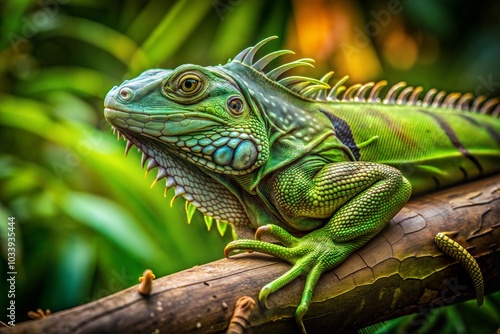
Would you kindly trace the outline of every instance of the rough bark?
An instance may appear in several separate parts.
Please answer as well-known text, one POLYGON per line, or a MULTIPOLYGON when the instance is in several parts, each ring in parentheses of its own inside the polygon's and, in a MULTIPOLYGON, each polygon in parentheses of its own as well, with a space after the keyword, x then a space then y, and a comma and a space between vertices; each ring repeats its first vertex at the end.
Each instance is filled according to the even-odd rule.
MULTIPOLYGON (((464 269, 439 251, 433 240, 437 231, 457 232, 453 237, 477 259, 484 276, 486 293, 500 290, 500 174, 488 178, 411 200, 381 233, 337 268, 323 274, 316 288, 312 304, 303 321, 309 333, 351 330, 396 317, 474 298, 472 284, 464 269)), ((146 297, 138 293, 137 285, 96 301, 54 314, 45 319, 26 322, 9 329, 1 328, 0 333, 103 333, 108 332, 131 333, 210 333, 225 332, 237 300, 243 296, 249 296, 256 300, 261 287, 289 269, 290 265, 269 256, 254 253, 238 255, 154 280, 152 294, 146 297)), ((300 278, 274 294, 268 300, 270 310, 253 308, 250 321, 252 333, 293 333, 297 330, 292 317, 301 295, 304 279, 300 278)))

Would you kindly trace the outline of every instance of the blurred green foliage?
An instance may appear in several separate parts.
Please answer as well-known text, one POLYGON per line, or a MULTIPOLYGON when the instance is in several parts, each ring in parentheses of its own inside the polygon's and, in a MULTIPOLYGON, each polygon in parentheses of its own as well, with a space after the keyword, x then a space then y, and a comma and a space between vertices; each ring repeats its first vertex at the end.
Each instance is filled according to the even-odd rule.
MULTIPOLYGON (((308 39, 297 37, 307 21, 300 19, 300 1, 261 1, 241 0, 175 1, 23 0, 0 1, 0 188, 1 278, 8 271, 6 249, 7 217, 16 217, 16 295, 17 321, 25 320, 27 311, 42 307, 56 311, 93 300, 135 284, 145 268, 152 268, 158 277, 221 258, 230 233, 222 238, 214 228, 208 233, 200 213, 195 214, 192 225, 187 225, 182 199, 169 208, 170 192, 165 200, 161 186, 149 189, 154 175, 143 178, 139 155, 133 150, 126 160, 123 155, 124 143, 116 140, 102 116, 103 97, 110 88, 148 68, 157 67, 171 68, 186 62, 207 65, 223 63, 243 49, 270 35, 280 35, 282 44, 304 46, 308 39)), ((391 62, 391 52, 383 52, 387 38, 382 34, 370 37, 366 50, 373 48, 377 52, 361 56, 374 58, 383 70, 363 79, 402 80, 445 88, 499 95, 500 81, 499 5, 493 1, 478 3, 465 2, 429 1, 403 1, 403 10, 386 30, 393 31, 399 29, 416 42, 418 54, 415 62, 403 71, 391 62), (427 50, 434 50, 430 61, 428 55, 427 50)), ((427 331, 432 333, 434 319, 448 319, 447 332, 492 329, 498 322, 498 294, 480 311, 465 304, 432 314, 427 331), (482 323, 478 323, 473 315, 480 315, 482 323)), ((374 20, 372 8, 384 8, 386 1, 339 2, 347 12, 335 11, 353 25, 374 20)), ((330 31, 336 47, 331 47, 323 65, 317 64, 322 71, 332 66, 343 75, 342 62, 335 60, 342 42, 353 42, 356 35, 343 38, 330 31)), ((388 323, 388 330, 400 331, 413 321, 408 317, 388 323)), ((2 282, 0 309, 5 310, 7 299, 2 282)), ((316 8, 332 8, 328 1, 314 1, 316 8)), ((306 46, 298 56, 312 56, 306 46)))

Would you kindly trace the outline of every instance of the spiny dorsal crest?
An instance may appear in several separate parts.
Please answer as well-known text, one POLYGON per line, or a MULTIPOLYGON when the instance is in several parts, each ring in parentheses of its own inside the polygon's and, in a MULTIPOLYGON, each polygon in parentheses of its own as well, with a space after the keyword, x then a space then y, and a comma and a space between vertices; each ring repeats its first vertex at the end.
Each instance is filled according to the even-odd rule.
POLYGON ((377 82, 370 82, 363 84, 354 84, 350 86, 343 86, 349 77, 345 75, 332 86, 327 83, 333 75, 333 71, 326 73, 322 78, 318 79, 301 76, 288 76, 278 79, 284 73, 298 66, 306 66, 313 67, 314 60, 310 58, 303 58, 284 64, 266 72, 262 71, 272 60, 287 54, 295 54, 289 50, 280 50, 272 52, 254 62, 253 59, 258 50, 266 43, 277 38, 277 36, 271 36, 261 41, 252 47, 248 47, 237 55, 232 61, 239 62, 248 66, 272 80, 305 98, 315 100, 341 102, 355 102, 409 105, 455 109, 483 113, 489 113, 493 116, 498 117, 500 113, 500 98, 487 99, 483 96, 475 97, 470 93, 463 94, 456 92, 448 93, 431 88, 420 100, 421 93, 425 90, 421 86, 415 87, 407 87, 405 82, 400 82, 390 87, 384 98, 379 97, 381 89, 388 84, 385 80, 377 82))

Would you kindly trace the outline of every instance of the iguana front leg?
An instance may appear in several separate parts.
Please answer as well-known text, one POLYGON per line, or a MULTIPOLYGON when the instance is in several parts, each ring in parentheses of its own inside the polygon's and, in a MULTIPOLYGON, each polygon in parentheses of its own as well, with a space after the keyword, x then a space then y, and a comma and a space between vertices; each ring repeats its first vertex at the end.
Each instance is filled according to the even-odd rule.
POLYGON ((315 230, 300 238, 295 237, 283 228, 276 225, 261 226, 256 233, 257 239, 268 233, 284 245, 279 245, 257 240, 237 240, 230 243, 225 250, 226 256, 235 249, 257 251, 273 255, 292 263, 293 267, 285 274, 263 287, 259 295, 260 302, 265 304, 268 295, 278 290, 303 273, 307 276, 301 301, 296 311, 295 318, 302 331, 305 332, 302 320, 310 305, 314 288, 321 274, 343 262, 348 255, 359 248, 380 231, 393 216, 404 206, 411 194, 411 185, 398 170, 385 165, 365 162, 345 162, 328 164, 318 168, 318 162, 310 162, 300 164, 279 173, 271 181, 272 202, 288 223, 300 230, 315 230), (314 226, 314 222, 323 220, 327 222, 320 228, 314 226))

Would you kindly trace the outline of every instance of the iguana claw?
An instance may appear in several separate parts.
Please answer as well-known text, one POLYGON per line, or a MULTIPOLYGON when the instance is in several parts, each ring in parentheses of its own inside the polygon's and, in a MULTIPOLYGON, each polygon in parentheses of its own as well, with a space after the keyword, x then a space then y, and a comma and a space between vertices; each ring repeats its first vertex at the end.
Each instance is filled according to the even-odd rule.
POLYGON ((267 284, 260 290, 259 295, 259 302, 265 309, 269 309, 270 308, 267 303, 267 298, 268 296, 271 292, 269 285, 270 284, 267 284))

